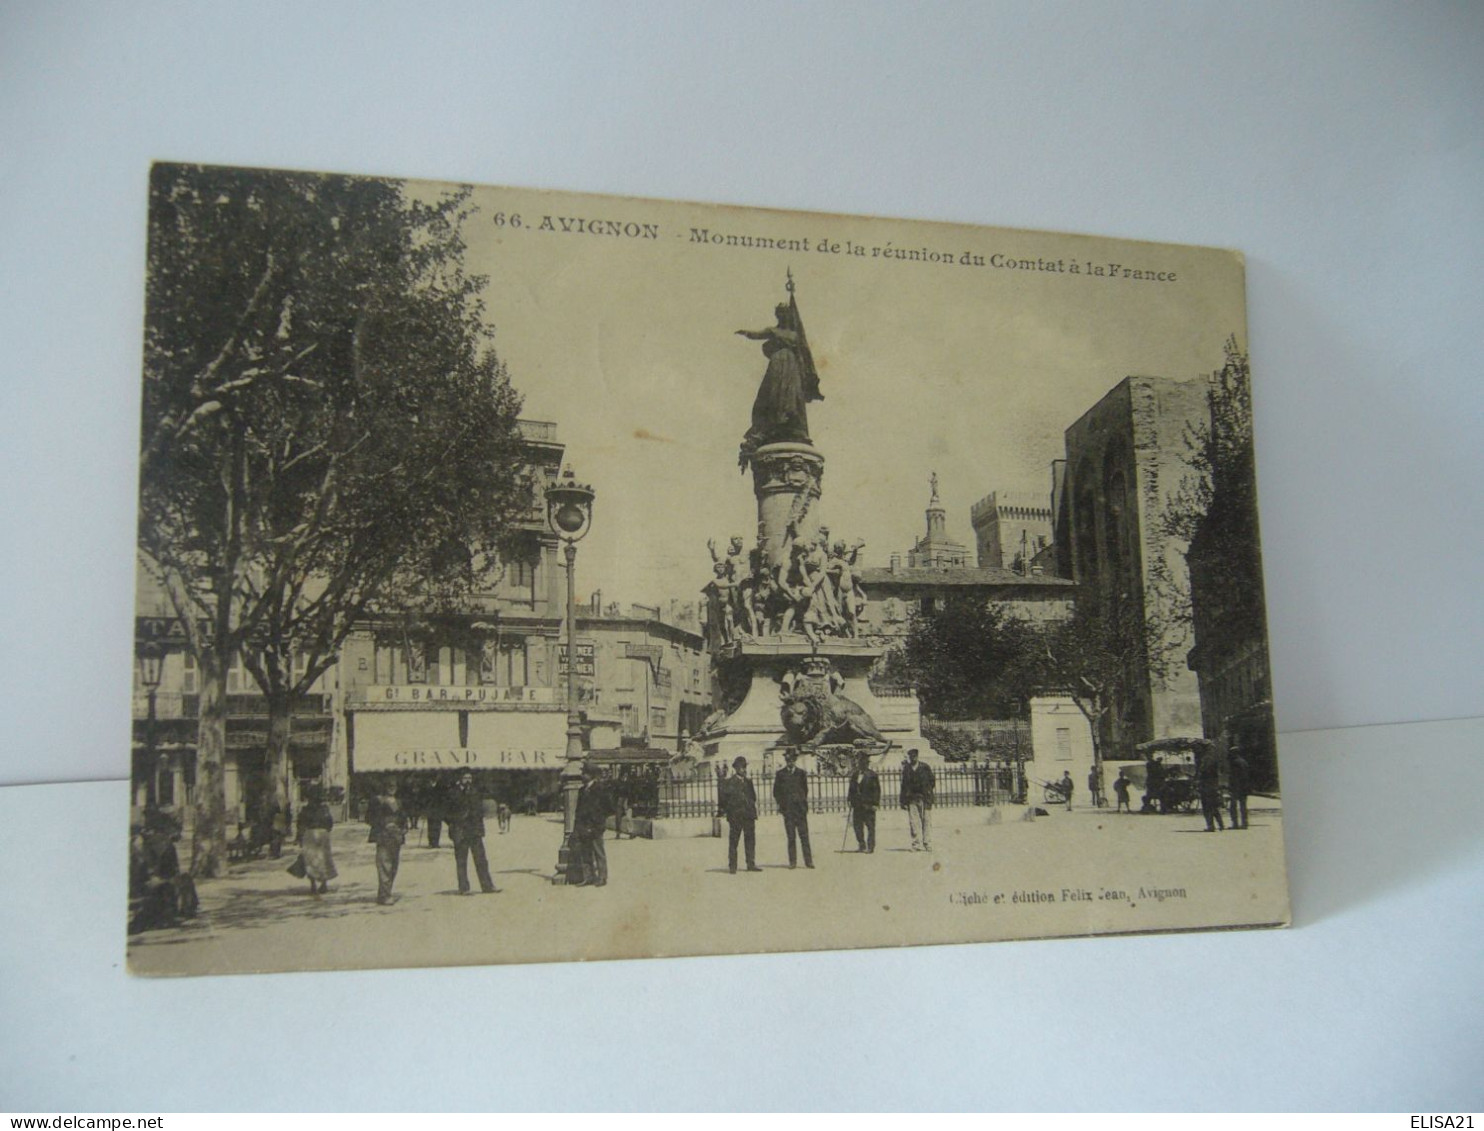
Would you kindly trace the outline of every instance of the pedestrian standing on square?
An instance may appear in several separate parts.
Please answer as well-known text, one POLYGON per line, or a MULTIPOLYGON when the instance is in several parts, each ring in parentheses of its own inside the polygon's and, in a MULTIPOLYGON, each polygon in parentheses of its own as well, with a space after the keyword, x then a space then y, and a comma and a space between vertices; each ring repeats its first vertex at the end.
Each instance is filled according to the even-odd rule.
POLYGON ((808 830, 808 785, 806 772, 797 766, 797 750, 790 748, 785 751, 785 766, 775 774, 773 794, 784 823, 790 869, 797 865, 796 839, 801 845, 805 868, 814 868, 808 830))
POLYGON ((445 807, 447 790, 444 781, 435 779, 427 785, 423 794, 423 811, 426 824, 426 846, 435 849, 440 848, 442 827, 445 822, 445 807))
POLYGON ((311 894, 318 897, 327 891, 329 881, 338 875, 333 861, 331 845, 331 833, 334 821, 321 787, 313 786, 309 790, 305 805, 299 815, 298 836, 301 852, 297 865, 302 861, 303 874, 309 879, 311 894))
POLYGON ((1063 777, 1058 784, 1064 798, 1068 813, 1072 808, 1072 799, 1074 791, 1074 783, 1069 771, 1064 771, 1063 777))
POLYGON ((1247 799, 1250 787, 1250 776, 1249 765, 1241 753, 1240 747, 1233 741, 1228 762, 1228 784, 1231 825, 1233 829, 1244 829, 1248 828, 1247 799))
POLYGON ((745 757, 739 756, 733 760, 734 774, 720 780, 718 786, 719 808, 728 821, 729 831, 728 857, 730 873, 736 874, 738 865, 738 847, 739 839, 744 843, 746 870, 750 872, 761 872, 755 861, 755 825, 758 812, 756 793, 753 784, 746 774, 747 764, 745 757))
POLYGON ((454 847, 459 894, 471 895, 468 871, 468 858, 472 854, 481 889, 485 894, 499 891, 491 877, 484 843, 485 825, 482 799, 474 787, 473 774, 466 771, 459 778, 447 812, 447 820, 454 847))
POLYGON ((407 813, 398 796, 398 785, 394 779, 388 778, 379 793, 371 799, 367 815, 370 831, 368 840, 376 845, 375 858, 378 886, 376 902, 381 905, 390 905, 394 900, 392 890, 399 867, 401 849, 405 841, 408 825, 407 813))
POLYGON ((576 878, 569 886, 606 886, 608 875, 605 842, 606 819, 612 808, 612 799, 600 778, 598 767, 589 761, 583 765, 583 783, 579 791, 575 807, 574 824, 569 847, 569 858, 576 866, 576 878))
POLYGON ((1208 750, 1198 756, 1197 774, 1199 797, 1207 831, 1224 831, 1224 824, 1222 812, 1219 775, 1220 769, 1214 750, 1208 750))
POLYGON ((1126 775, 1126 770, 1120 770, 1119 777, 1115 780, 1114 789, 1117 804, 1115 812, 1122 811, 1128 811, 1131 815, 1130 790, 1130 780, 1126 775))
POLYGON ((1103 785, 1099 767, 1095 766, 1089 771, 1088 782, 1091 806, 1096 809, 1103 807, 1103 785))
POLYGON ((907 761, 903 764, 900 794, 900 805, 908 814, 912 851, 930 851, 930 815, 933 805, 935 789, 935 777, 931 767, 919 761, 919 749, 913 748, 908 750, 907 761))
POLYGON ((881 788, 878 776, 870 767, 868 754, 862 753, 858 758, 856 769, 850 779, 847 795, 855 837, 858 845, 858 852, 874 853, 876 841, 876 816, 881 800, 881 788))

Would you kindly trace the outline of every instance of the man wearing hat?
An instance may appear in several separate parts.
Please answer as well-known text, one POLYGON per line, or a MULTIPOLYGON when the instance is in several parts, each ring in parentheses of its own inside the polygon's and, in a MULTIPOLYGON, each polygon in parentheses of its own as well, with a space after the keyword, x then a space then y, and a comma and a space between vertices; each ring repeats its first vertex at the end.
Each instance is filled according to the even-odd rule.
POLYGON ((447 820, 455 852, 458 886, 461 895, 471 894, 468 872, 468 857, 472 853, 481 890, 486 893, 493 893, 498 891, 491 876, 484 844, 485 831, 483 801, 474 787, 472 772, 466 771, 459 777, 447 811, 447 820))
POLYGON ((738 841, 743 840, 747 872, 761 872, 755 861, 755 824, 758 812, 755 788, 746 773, 748 760, 739 755, 732 762, 734 773, 718 783, 718 802, 723 815, 727 818, 729 829, 729 842, 728 855, 730 872, 736 874, 738 862, 738 841))
POLYGON ((594 762, 584 762, 582 769, 583 781, 576 802, 569 857, 575 867, 576 878, 570 881, 570 886, 589 886, 600 887, 606 885, 608 873, 604 837, 607 817, 612 808, 612 802, 600 779, 600 772, 594 762))
POLYGON ((935 778, 931 767, 919 761, 919 749, 908 749, 907 762, 903 764, 900 791, 900 805, 908 812, 912 851, 930 851, 930 818, 935 792, 935 778))
POLYGON ((775 775, 773 795, 785 825, 790 869, 796 867, 796 838, 801 845, 805 867, 813 869, 808 829, 807 773, 796 765, 798 756, 796 749, 788 748, 784 752, 785 764, 775 775))
POLYGON ((876 841, 876 814, 881 802, 881 788, 878 775, 870 767, 868 750, 858 753, 856 769, 849 781, 847 800, 851 815, 851 821, 860 853, 874 853, 876 841))

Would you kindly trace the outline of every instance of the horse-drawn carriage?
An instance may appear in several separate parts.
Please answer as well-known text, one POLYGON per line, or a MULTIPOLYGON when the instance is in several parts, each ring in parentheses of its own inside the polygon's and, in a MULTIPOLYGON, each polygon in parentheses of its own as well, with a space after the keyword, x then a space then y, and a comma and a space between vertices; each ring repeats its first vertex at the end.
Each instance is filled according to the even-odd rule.
POLYGON ((1171 737, 1138 744, 1136 751, 1144 760, 1145 779, 1144 810, 1165 813, 1180 813, 1192 811, 1199 799, 1198 775, 1202 759, 1214 755, 1214 744, 1207 739, 1195 737, 1171 737))

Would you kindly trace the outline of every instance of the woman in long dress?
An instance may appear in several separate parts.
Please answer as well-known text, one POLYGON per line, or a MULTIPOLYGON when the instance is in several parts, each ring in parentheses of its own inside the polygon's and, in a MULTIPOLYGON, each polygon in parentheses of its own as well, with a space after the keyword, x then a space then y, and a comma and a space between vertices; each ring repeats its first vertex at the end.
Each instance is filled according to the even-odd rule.
POLYGON ((317 897, 327 890, 328 882, 338 875, 332 858, 331 836, 334 820, 321 789, 316 787, 310 790, 307 802, 299 816, 298 836, 305 875, 309 879, 311 894, 317 897))

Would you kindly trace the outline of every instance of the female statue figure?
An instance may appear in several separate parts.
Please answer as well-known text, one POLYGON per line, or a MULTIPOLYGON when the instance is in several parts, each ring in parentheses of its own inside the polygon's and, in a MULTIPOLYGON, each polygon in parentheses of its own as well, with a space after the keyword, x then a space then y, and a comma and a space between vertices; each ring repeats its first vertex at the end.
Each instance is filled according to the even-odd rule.
POLYGON ((823 399, 796 302, 791 297, 789 302, 776 307, 777 325, 759 331, 739 330, 736 334, 761 342, 768 366, 753 404, 751 426, 742 440, 738 461, 745 472, 757 447, 776 442, 809 443, 807 403, 823 399))

